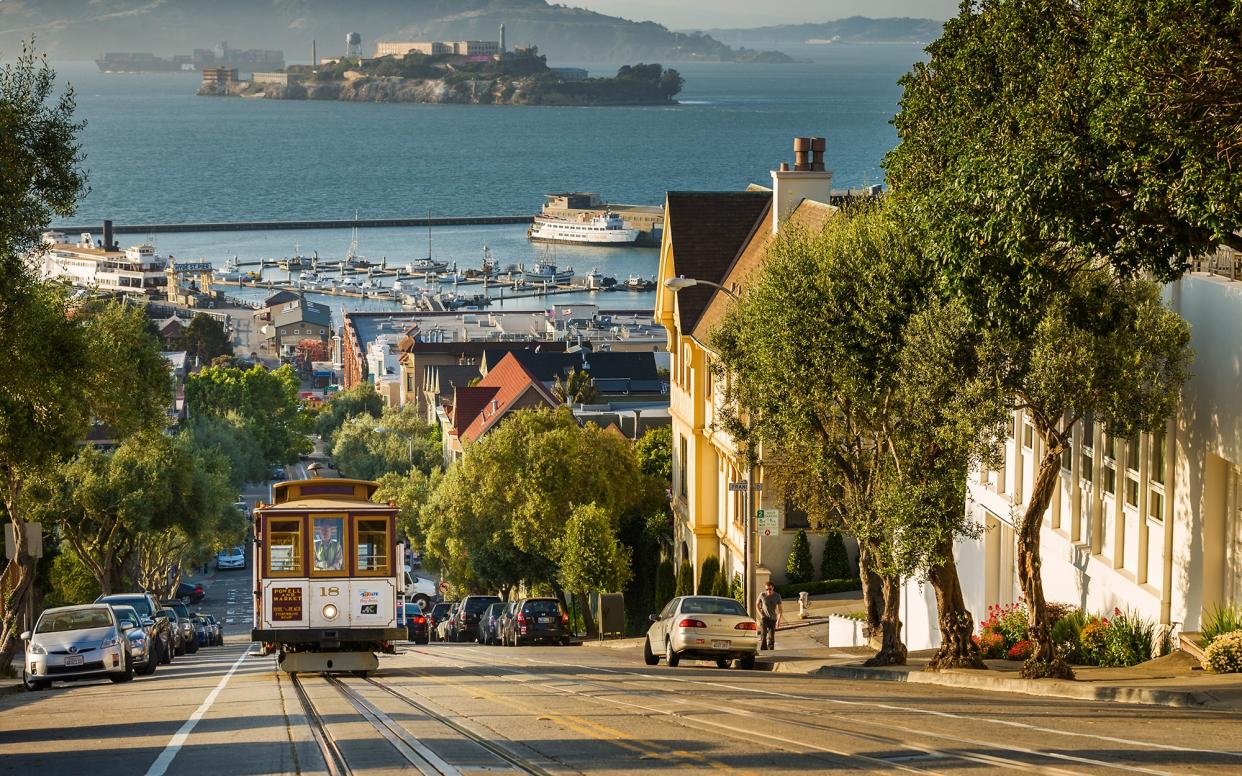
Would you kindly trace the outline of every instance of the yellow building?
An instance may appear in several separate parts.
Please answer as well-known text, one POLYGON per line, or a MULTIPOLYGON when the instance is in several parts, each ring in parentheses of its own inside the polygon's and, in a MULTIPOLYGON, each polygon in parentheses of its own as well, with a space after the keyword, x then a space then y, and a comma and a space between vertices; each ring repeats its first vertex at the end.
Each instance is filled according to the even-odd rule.
MULTIPOLYGON (((772 189, 755 186, 740 192, 671 192, 667 193, 655 316, 666 329, 671 357, 670 398, 673 439, 673 494, 675 562, 691 561, 697 581, 704 559, 715 554, 727 579, 741 583, 745 567, 746 482, 763 483, 762 464, 753 473, 745 471, 733 438, 716 424, 723 396, 721 376, 713 374, 712 330, 761 265, 773 238, 787 225, 818 231, 835 210, 829 203, 832 173, 822 169, 823 140, 814 144, 803 138, 794 142, 800 158, 792 171, 786 164, 772 173, 772 189), (680 291, 667 287, 667 280, 683 278, 680 291)), ((784 582, 786 561, 796 532, 808 527, 806 515, 776 492, 754 492, 752 510, 779 510, 778 526, 764 537, 752 533, 752 557, 756 557, 754 589, 760 588, 769 576, 778 583, 784 582)), ((809 533, 816 563, 821 555, 823 538, 809 533)))

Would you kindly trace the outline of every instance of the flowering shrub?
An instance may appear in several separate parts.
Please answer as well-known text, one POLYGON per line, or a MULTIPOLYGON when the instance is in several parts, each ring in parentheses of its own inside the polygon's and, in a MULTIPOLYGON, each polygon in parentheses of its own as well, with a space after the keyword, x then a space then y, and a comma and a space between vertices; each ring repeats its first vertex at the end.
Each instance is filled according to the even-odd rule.
POLYGON ((999 605, 991 605, 988 609, 988 616, 981 622, 980 629, 981 634, 994 633, 998 634, 1003 638, 1005 649, 1026 638, 1028 627, 1027 613, 1024 601, 1020 601, 1003 606, 999 605))
POLYGON ((1004 657, 1006 650, 1003 636, 995 631, 986 631, 979 636, 974 638, 980 649, 982 659, 998 659, 1004 657))
POLYGON ((1108 634, 1110 624, 1109 619, 1091 616, 1080 631, 1079 645, 1080 655, 1084 663, 1092 665, 1099 665, 1100 657, 1106 649, 1108 634))
POLYGON ((1237 673, 1242 672, 1242 629, 1216 636, 1207 647, 1205 653, 1204 667, 1216 673, 1237 673))
POLYGON ((1035 649, 1035 642, 1028 640, 1022 640, 1013 645, 1008 651, 1006 656, 1008 660, 1019 661, 1024 661, 1031 657, 1035 649))

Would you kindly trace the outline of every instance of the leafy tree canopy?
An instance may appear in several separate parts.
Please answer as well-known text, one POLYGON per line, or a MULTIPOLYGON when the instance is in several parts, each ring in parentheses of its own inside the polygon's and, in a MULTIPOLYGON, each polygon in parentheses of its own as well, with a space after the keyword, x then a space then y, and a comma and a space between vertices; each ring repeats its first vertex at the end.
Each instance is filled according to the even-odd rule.
POLYGON ((235 413, 258 442, 267 462, 285 462, 313 448, 303 432, 307 422, 302 413, 298 394, 300 382, 290 365, 286 364, 271 372, 258 364, 248 369, 230 366, 212 366, 190 375, 186 382, 186 397, 191 412, 220 417, 235 413))
POLYGON ((641 472, 657 480, 667 487, 671 487, 672 479, 672 433, 671 426, 659 426, 649 429, 635 444, 635 452, 641 472))
POLYGON ((332 457, 336 465, 344 475, 365 479, 376 479, 389 472, 404 473, 414 469, 427 474, 440 465, 443 459, 438 427, 426 423, 411 406, 402 409, 388 408, 378 417, 362 412, 345 421, 344 425, 333 435, 332 457))
POLYGON ((384 400, 375 390, 370 382, 363 382, 353 388, 338 392, 324 405, 316 421, 316 431, 322 438, 325 444, 330 448, 334 434, 346 420, 360 414, 367 414, 373 417, 379 417, 384 409, 384 400))
POLYGON ((203 313, 196 313, 190 323, 173 342, 173 348, 185 351, 192 362, 202 365, 212 364, 219 356, 233 356, 233 345, 222 323, 203 313))

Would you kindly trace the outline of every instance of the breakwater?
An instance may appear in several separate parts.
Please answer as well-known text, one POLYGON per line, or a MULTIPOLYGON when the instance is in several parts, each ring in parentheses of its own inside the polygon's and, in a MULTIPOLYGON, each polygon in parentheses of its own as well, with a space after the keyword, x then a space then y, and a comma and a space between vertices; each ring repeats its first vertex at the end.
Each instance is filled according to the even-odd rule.
MULTIPOLYGON (((286 221, 256 221, 155 224, 113 224, 112 233, 147 234, 186 232, 205 232, 365 228, 519 224, 531 224, 534 218, 529 215, 499 215, 495 216, 459 216, 392 218, 324 219, 286 221)), ((101 224, 54 226, 57 231, 73 234, 84 232, 99 232, 101 224)))

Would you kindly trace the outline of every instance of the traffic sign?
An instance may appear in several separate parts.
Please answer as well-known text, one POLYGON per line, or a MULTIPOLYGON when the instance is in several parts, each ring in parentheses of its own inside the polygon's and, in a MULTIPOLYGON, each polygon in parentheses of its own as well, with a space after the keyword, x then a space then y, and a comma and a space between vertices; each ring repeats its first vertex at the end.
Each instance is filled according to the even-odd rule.
POLYGON ((765 508, 757 511, 757 526, 760 531, 768 531, 763 535, 768 535, 780 529, 781 511, 779 508, 765 508))
POLYGON ((730 482, 727 489, 731 492, 746 492, 748 489, 749 483, 745 481, 739 482, 730 482))

